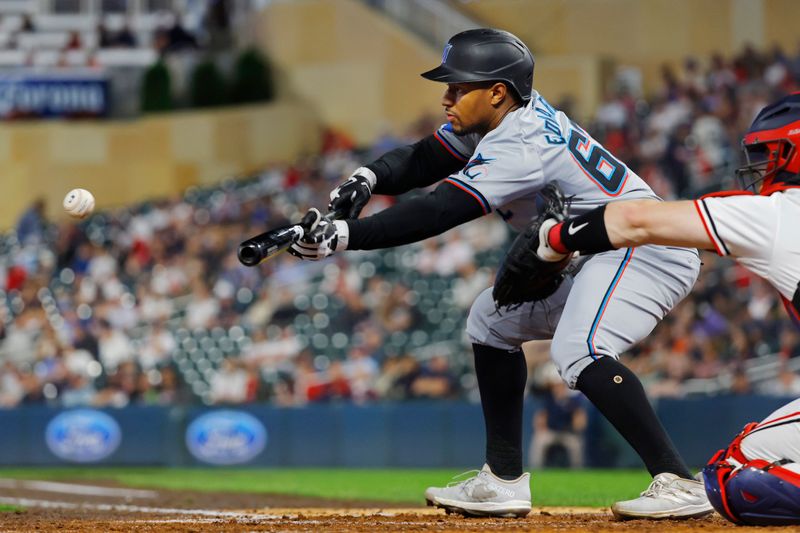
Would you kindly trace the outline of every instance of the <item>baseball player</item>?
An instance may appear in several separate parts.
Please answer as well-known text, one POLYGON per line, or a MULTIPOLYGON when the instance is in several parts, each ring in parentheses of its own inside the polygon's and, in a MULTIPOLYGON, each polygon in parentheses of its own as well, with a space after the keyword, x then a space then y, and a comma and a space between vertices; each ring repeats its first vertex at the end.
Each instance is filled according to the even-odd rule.
POLYGON ((731 256, 749 270, 765 279, 777 289, 791 318, 800 326, 800 207, 800 94, 795 92, 761 109, 744 137, 742 145, 747 164, 738 170, 740 181, 753 191, 733 191, 711 194, 694 201, 656 202, 648 199, 613 203, 599 207, 581 216, 558 223, 554 220, 545 221, 541 227, 538 255, 543 259, 554 261, 562 259, 564 253, 574 250, 589 253, 605 252, 612 249, 650 244, 674 246, 690 246, 715 251, 722 256, 731 256))
POLYGON ((723 516, 736 523, 752 525, 779 525, 800 524, 800 398, 778 409, 759 423, 748 424, 727 449, 719 451, 709 462, 703 472, 707 492, 714 507, 723 516))
MULTIPOLYGON (((537 213, 537 194, 557 184, 571 199, 571 213, 581 215, 617 199, 659 200, 645 182, 560 111, 554 108, 532 87, 534 60, 528 48, 512 34, 492 29, 474 29, 453 36, 443 50, 441 65, 421 75, 447 85, 441 102, 448 122, 434 133, 412 145, 396 149, 356 171, 332 192, 329 209, 349 218, 330 222, 318 215, 312 232, 289 250, 302 259, 318 260, 345 249, 373 249, 397 246, 430 238, 468 221, 494 212, 516 229, 523 229, 537 213), (370 217, 356 218, 373 193, 396 195, 439 182, 432 193, 402 202, 370 217)), ((662 317, 689 293, 698 275, 700 262, 697 250, 683 247, 646 246, 636 249, 611 250, 591 256, 540 305, 529 304, 497 310, 489 288, 478 296, 470 311, 466 330, 471 340, 486 430, 486 463, 477 474, 459 483, 425 491, 428 503, 467 515, 524 516, 531 510, 529 474, 522 469, 522 420, 526 367, 520 344, 533 339, 552 339, 551 356, 566 384, 583 392, 636 450, 655 479, 641 498, 615 504, 614 512, 618 517, 679 518, 702 516, 713 511, 702 487, 692 476, 657 418, 637 377, 618 361, 618 355, 649 334, 662 317)))

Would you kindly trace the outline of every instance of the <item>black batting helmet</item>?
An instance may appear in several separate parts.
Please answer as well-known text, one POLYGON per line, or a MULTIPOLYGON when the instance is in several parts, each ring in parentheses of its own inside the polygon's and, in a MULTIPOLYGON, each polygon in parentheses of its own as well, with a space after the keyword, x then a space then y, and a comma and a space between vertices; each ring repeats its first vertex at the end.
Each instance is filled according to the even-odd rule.
POLYGON ((501 81, 511 88, 526 103, 531 97, 534 62, 533 56, 525 44, 511 33, 497 29, 482 28, 463 31, 453 36, 444 48, 441 65, 421 74, 426 79, 448 83, 456 83, 486 81, 501 81))

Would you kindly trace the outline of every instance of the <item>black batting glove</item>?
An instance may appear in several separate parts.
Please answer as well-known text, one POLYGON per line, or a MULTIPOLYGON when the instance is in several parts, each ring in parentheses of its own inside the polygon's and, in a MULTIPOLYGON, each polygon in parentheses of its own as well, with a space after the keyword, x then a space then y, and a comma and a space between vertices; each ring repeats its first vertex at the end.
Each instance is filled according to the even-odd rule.
POLYGON ((330 202, 328 207, 329 211, 337 213, 337 218, 345 218, 354 219, 358 217, 360 213, 371 197, 372 191, 377 181, 375 174, 369 169, 365 167, 360 167, 346 180, 334 189, 330 194, 330 202))

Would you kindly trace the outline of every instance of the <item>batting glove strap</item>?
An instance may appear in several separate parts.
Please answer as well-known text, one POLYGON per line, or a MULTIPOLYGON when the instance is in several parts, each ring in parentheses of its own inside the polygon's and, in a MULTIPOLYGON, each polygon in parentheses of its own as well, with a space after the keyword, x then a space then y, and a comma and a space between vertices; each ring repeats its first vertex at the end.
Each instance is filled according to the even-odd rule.
POLYGON ((369 186, 370 193, 373 190, 377 182, 377 178, 374 172, 370 169, 366 167, 360 167, 352 173, 351 177, 362 177, 366 179, 369 186))

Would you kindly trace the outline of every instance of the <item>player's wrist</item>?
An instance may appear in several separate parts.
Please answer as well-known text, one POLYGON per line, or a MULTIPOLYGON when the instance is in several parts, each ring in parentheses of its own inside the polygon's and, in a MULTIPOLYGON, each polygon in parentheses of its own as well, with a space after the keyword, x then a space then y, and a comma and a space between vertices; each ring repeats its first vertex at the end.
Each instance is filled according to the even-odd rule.
POLYGON ((358 176, 364 178, 367 182, 370 192, 374 189, 377 183, 377 176, 372 170, 367 167, 360 167, 353 172, 353 176, 358 176))
POLYGON ((565 258, 569 252, 561 246, 561 250, 555 246, 554 247, 550 237, 554 234, 553 230, 559 227, 561 223, 555 219, 548 219, 543 222, 539 230, 539 245, 536 251, 537 256, 544 261, 551 262, 558 262, 565 258))
POLYGON ((333 222, 336 229, 337 243, 334 251, 339 251, 346 250, 348 245, 349 239, 349 226, 347 222, 343 220, 337 220, 333 222))

